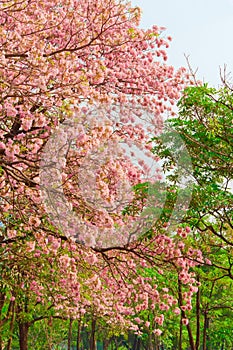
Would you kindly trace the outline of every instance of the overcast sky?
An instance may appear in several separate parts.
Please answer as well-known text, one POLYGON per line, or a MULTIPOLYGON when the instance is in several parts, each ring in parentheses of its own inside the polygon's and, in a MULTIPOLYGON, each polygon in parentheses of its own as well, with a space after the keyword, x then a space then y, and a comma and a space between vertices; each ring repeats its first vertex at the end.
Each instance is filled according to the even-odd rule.
POLYGON ((168 52, 169 59, 168 63, 177 67, 186 65, 184 54, 189 55, 190 62, 194 71, 198 68, 197 78, 216 86, 220 83, 219 72, 219 66, 223 67, 227 63, 227 69, 233 78, 233 0, 132 0, 132 5, 138 5, 143 10, 141 26, 144 28, 149 27, 154 24, 166 27, 166 31, 167 35, 171 35, 173 39, 171 46, 168 52))

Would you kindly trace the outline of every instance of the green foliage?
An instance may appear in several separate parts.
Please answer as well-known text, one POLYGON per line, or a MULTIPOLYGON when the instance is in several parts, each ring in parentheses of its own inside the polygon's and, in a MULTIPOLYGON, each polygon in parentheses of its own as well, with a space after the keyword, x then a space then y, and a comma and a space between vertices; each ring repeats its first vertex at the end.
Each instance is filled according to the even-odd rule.
MULTIPOLYGON (((176 132, 186 145, 193 169, 192 179, 193 177, 192 199, 184 221, 194 228, 197 228, 203 231, 209 230, 226 243, 232 245, 233 243, 229 229, 232 225, 233 211, 233 194, 231 189, 233 168, 233 95, 231 89, 226 86, 218 90, 210 87, 206 84, 202 86, 194 86, 186 88, 183 96, 178 104, 179 110, 179 117, 167 120, 165 134, 154 139, 156 145, 152 151, 163 159, 163 166, 173 186, 179 186, 181 192, 183 191, 178 180, 179 174, 182 170, 180 167, 173 169, 176 164, 176 160, 173 155, 180 151, 171 136, 176 132), (165 139, 169 139, 169 143, 160 142, 165 139)), ((185 159, 182 163, 185 171, 185 159)))
MULTIPOLYGON (((178 104, 179 112, 178 117, 167 120, 165 124, 165 133, 153 139, 155 144, 153 152, 162 159, 164 171, 167 175, 167 180, 176 195, 170 196, 166 203, 171 212, 178 194, 182 194, 183 189, 180 173, 186 169, 187 157, 182 160, 177 167, 177 161, 180 150, 174 137, 176 133, 183 140, 192 163, 192 180, 185 183, 186 190, 191 189, 192 197, 189 207, 182 219, 182 224, 192 227, 192 233, 189 237, 190 246, 201 250, 204 257, 211 261, 211 265, 208 263, 193 270, 201 283, 199 291, 200 303, 200 324, 201 344, 205 326, 207 330, 207 344, 208 348, 220 349, 223 345, 227 349, 232 347, 233 332, 231 322, 233 315, 233 247, 233 193, 232 189, 233 159, 233 96, 232 89, 226 85, 219 89, 212 88, 205 84, 201 86, 192 86, 185 89, 183 96, 178 104), (203 323, 206 317, 207 324, 203 323)), ((194 301, 192 310, 187 314, 194 339, 196 338, 197 307, 194 301)), ((173 319, 172 316, 165 321, 166 330, 170 332, 170 338, 174 345, 175 339, 174 335, 179 331, 179 321, 174 319, 173 328, 169 326, 169 322, 173 319)), ((188 346, 187 330, 183 330, 183 346, 188 346)))

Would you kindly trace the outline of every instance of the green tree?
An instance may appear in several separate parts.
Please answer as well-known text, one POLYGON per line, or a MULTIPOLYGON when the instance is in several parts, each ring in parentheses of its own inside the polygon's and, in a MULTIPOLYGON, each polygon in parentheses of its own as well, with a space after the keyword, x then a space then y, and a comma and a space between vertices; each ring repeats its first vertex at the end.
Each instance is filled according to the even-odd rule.
MULTIPOLYGON (((174 130, 184 142, 187 148, 193 167, 193 171, 190 175, 188 186, 192 183, 192 199, 188 210, 183 221, 203 232, 211 231, 213 235, 221 239, 224 244, 233 246, 232 233, 233 200, 232 187, 233 153, 233 97, 232 90, 227 84, 219 89, 211 88, 205 83, 203 86, 194 86, 186 88, 182 97, 178 104, 179 110, 179 114, 177 118, 173 118, 166 121, 166 132, 160 137, 154 139, 156 145, 153 151, 164 160, 163 167, 168 174, 167 178, 170 180, 172 189, 176 189, 177 192, 183 192, 184 196, 186 191, 181 188, 179 181, 180 178, 178 173, 183 169, 176 169, 176 160, 174 156, 179 150, 175 149, 176 145, 174 141, 174 130)), ((174 205, 174 193, 172 197, 168 199, 166 211, 174 205)))
MULTIPOLYGON (((197 350, 201 345, 203 349, 219 348, 226 349, 232 346, 232 329, 230 322, 232 315, 232 301, 233 257, 232 253, 233 241, 233 195, 232 191, 233 149, 233 95, 231 86, 224 82, 223 86, 218 89, 210 87, 206 84, 199 86, 193 86, 186 88, 178 104, 179 111, 178 117, 169 119, 165 122, 166 131, 158 137, 154 138, 155 145, 153 152, 163 160, 163 168, 167 175, 168 185, 167 199, 158 226, 169 221, 177 196, 185 196, 192 191, 192 198, 189 206, 179 224, 191 227, 192 231, 190 235, 190 253, 193 247, 201 250, 205 258, 204 265, 194 270, 201 284, 198 291, 193 309, 187 314, 195 342, 195 346, 190 348, 197 350), (173 134, 178 135, 185 145, 192 163, 192 171, 188 175, 186 165, 187 159, 183 159, 183 168, 177 166, 177 156, 180 152, 173 134)), ((174 229, 173 223, 171 220, 171 229, 174 229)))

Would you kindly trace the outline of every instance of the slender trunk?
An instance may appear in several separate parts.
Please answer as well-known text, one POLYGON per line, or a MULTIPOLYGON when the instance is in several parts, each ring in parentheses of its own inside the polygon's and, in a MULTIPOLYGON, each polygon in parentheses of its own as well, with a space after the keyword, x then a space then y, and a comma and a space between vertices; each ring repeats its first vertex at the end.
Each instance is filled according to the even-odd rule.
POLYGON ((2 322, 0 319, 0 350, 3 350, 2 343, 2 335, 1 337, 2 332, 1 327, 2 329, 2 322))
POLYGON ((189 342, 190 344, 191 350, 196 350, 196 349, 192 333, 192 331, 189 323, 186 327, 188 331, 189 338, 189 342))
POLYGON ((152 338, 152 334, 150 333, 149 332, 148 341, 148 350, 153 350, 152 338))
POLYGON ((96 324, 96 320, 94 319, 92 319, 91 333, 90 340, 90 350, 94 350, 96 349, 95 342, 95 334, 96 324))
POLYGON ((141 344, 140 338, 136 337, 136 345, 135 350, 140 350, 140 342, 141 344))
POLYGON ((112 346, 113 344, 112 349, 113 350, 118 350, 118 341, 117 336, 114 336, 112 346))
POLYGON ((4 349, 3 348, 2 339, 2 329, 4 321, 2 319, 2 310, 4 306, 6 294, 4 292, 0 292, 0 350, 4 349))
POLYGON ((81 338, 81 319, 79 319, 78 322, 77 336, 76 341, 76 346, 77 350, 80 350, 81 338))
POLYGON ((178 346, 179 346, 178 350, 182 350, 182 338, 183 334, 182 333, 183 329, 182 318, 182 312, 181 308, 182 304, 182 286, 180 281, 178 277, 178 304, 180 308, 181 312, 180 319, 179 336, 179 341, 178 346))
MULTIPOLYGON (((187 326, 186 324, 186 326, 188 333, 189 338, 190 350, 196 350, 196 349, 193 337, 192 331, 189 322, 187 326)), ((182 309, 181 311, 181 315, 180 328, 182 331, 182 318, 186 318, 185 312, 182 309)), ((180 350, 182 350, 182 345, 181 343, 180 350)))
MULTIPOLYGON (((199 287, 196 296, 196 345, 196 350, 199 350, 200 342, 200 304, 201 294, 200 289, 199 287)), ((199 276, 197 276, 197 281, 199 281, 199 276)))
POLYGON ((11 308, 11 317, 9 333, 10 334, 9 337, 6 350, 11 350, 12 341, 13 337, 13 333, 15 318, 15 301, 12 301, 11 308))
POLYGON ((161 346, 161 350, 165 350, 164 343, 162 341, 161 346))
POLYGON ((70 317, 69 324, 68 337, 67 350, 71 350, 72 336, 72 327, 73 319, 71 318, 70 317))
POLYGON ((103 340, 103 350, 108 350, 108 347, 110 343, 111 339, 105 339, 107 340, 103 340))
MULTIPOLYGON (((178 300, 179 306, 181 310, 180 328, 180 337, 179 346, 179 350, 182 350, 182 319, 187 317, 185 313, 181 308, 183 304, 182 291, 182 285, 180 280, 178 278, 178 300)), ((194 341, 190 324, 189 324, 185 327, 187 327, 189 337, 189 341, 191 349, 192 350, 196 350, 194 341)))
POLYGON ((160 346, 159 345, 159 341, 157 336, 155 339, 154 348, 153 346, 152 350, 154 349, 155 350, 159 350, 160 346))
POLYGON ((133 348, 134 349, 136 349, 137 345, 137 337, 138 336, 134 335, 133 348))
POLYGON ((203 337, 203 350, 207 350, 207 332, 209 325, 208 313, 205 310, 204 315, 204 322, 203 337))
POLYGON ((28 322, 19 322, 19 340, 20 350, 28 350, 28 336, 30 323, 28 322))
POLYGON ((134 344, 135 336, 132 332, 128 332, 128 345, 129 349, 134 349, 134 346, 133 348, 134 344))
POLYGON ((141 344, 141 337, 140 339, 139 337, 138 342, 137 350, 140 350, 141 344))
POLYGON ((180 318, 179 336, 178 349, 178 350, 182 350, 182 332, 183 328, 182 321, 182 315, 180 318))

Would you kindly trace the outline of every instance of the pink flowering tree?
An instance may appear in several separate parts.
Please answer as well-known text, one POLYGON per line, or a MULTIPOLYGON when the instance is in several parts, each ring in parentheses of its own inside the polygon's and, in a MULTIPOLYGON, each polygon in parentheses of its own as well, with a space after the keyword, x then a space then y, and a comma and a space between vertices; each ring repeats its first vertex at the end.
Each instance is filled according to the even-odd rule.
MULTIPOLYGON (((25 231, 33 227, 36 231, 44 226, 43 219, 44 212, 38 188, 38 177, 41 153, 52 131, 63 122, 75 115, 79 117, 81 124, 82 105, 88 106, 93 103, 126 105, 130 103, 134 109, 145 108, 153 115, 152 125, 161 131, 163 113, 171 110, 171 106, 179 96, 180 91, 184 85, 184 70, 174 71, 173 67, 165 65, 166 55, 164 48, 168 47, 168 41, 162 38, 161 29, 155 26, 150 30, 144 31, 138 28, 140 13, 139 8, 131 8, 129 4, 124 4, 109 0, 107 5, 103 2, 86 2, 74 1, 58 4, 54 2, 5 2, 1 5, 1 105, 0 109, 1 117, 1 194, 2 200, 1 221, 6 222, 7 215, 19 216, 25 231), (154 59, 158 56, 162 57, 159 61, 154 59), (30 224, 27 220, 31 217, 30 224)), ((143 146, 148 137, 138 127, 132 130, 127 109, 124 122, 123 118, 113 125, 115 133, 127 133, 127 138, 138 137, 143 146)), ((104 125, 105 132, 100 133, 92 131, 89 137, 94 145, 101 137, 109 138, 108 126, 104 125)), ((78 145, 85 140, 88 136, 79 131, 78 145)), ((27 236, 24 232, 17 230, 17 236, 27 236)))
MULTIPOLYGON (((145 160, 146 156, 156 165, 158 160, 150 151, 153 146, 150 138, 162 130, 164 116, 174 113, 172 109, 187 81, 187 75, 183 67, 177 71, 165 64, 170 38, 163 38, 163 29, 155 26, 147 30, 139 29, 140 9, 131 7, 130 3, 115 0, 61 1, 5 1, 0 4, 0 121, 0 196, 1 248, 6 266, 22 269, 24 258, 28 264, 23 278, 28 282, 20 287, 23 293, 34 292, 38 304, 49 300, 58 313, 60 308, 68 316, 74 318, 91 311, 94 316, 104 315, 108 323, 113 322, 140 333, 136 316, 148 307, 158 305, 164 310, 176 306, 172 295, 165 297, 166 291, 143 272, 144 268, 153 266, 157 269, 178 268, 180 281, 190 288, 196 283, 188 268, 196 263, 201 263, 202 259, 187 259, 179 245, 190 230, 174 227, 173 236, 165 227, 162 233, 155 232, 153 207, 162 205, 153 195, 153 186, 145 195, 136 190, 138 185, 151 182, 155 184, 161 177, 159 170, 151 175, 150 167, 145 160), (42 270, 42 274, 33 273, 38 261, 42 270), (134 155, 133 148, 144 155, 139 159, 134 155), (56 274, 50 286, 48 276, 56 274)), ((13 292, 14 287, 6 272, 7 298, 13 292)), ((26 341, 20 341, 21 350, 27 350, 26 341)))

